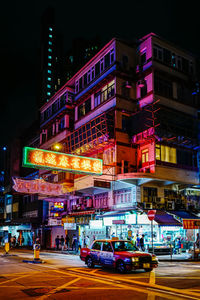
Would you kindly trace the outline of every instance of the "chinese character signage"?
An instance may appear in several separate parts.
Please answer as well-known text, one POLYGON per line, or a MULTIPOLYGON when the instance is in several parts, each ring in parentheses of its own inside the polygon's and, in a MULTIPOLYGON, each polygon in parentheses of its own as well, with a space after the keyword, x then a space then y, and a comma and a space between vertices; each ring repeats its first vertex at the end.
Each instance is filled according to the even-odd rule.
POLYGON ((78 156, 59 152, 57 152, 41 149, 26 147, 24 147, 23 158, 23 166, 32 168, 57 170, 75 173, 102 175, 103 165, 102 161, 103 160, 89 157, 78 156))
POLYGON ((66 188, 64 188, 62 184, 56 184, 47 182, 41 179, 31 180, 25 180, 18 178, 13 178, 14 186, 13 184, 13 189, 18 192, 21 193, 29 194, 29 193, 33 194, 37 194, 52 195, 56 195, 56 196, 65 194, 67 192, 66 188))

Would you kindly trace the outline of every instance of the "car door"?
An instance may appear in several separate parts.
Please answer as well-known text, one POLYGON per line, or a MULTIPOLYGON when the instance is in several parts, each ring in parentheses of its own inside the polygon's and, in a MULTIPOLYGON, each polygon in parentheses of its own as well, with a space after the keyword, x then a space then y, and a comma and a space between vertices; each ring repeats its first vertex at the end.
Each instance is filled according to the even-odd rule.
POLYGON ((102 251, 100 252, 99 263, 102 265, 108 266, 112 266, 113 264, 113 250, 110 242, 103 242, 102 251))
POLYGON ((97 264, 99 263, 99 258, 101 250, 102 242, 98 241, 95 241, 92 246, 90 252, 93 262, 97 264))

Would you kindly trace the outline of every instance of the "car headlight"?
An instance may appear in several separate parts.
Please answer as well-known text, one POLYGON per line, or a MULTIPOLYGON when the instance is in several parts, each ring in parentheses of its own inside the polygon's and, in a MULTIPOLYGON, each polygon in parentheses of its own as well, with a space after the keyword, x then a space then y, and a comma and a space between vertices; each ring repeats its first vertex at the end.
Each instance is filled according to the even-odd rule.
POLYGON ((152 256, 152 261, 158 261, 158 260, 156 256, 152 256))
POLYGON ((139 258, 137 257, 132 257, 132 262, 138 262, 139 260, 139 258))

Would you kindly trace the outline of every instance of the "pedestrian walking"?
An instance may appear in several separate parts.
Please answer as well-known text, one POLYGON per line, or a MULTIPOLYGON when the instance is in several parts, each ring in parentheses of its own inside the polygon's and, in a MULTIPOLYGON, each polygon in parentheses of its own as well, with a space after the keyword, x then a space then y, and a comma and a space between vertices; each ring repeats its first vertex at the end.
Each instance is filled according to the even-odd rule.
POLYGON ((66 249, 69 250, 69 238, 68 233, 65 238, 65 241, 66 249))
POLYGON ((61 251, 63 251, 64 250, 65 240, 62 234, 60 240, 61 247, 61 251))
POLYGON ((86 244, 87 249, 88 248, 90 244, 90 240, 89 236, 86 236, 86 240, 85 238, 86 244))
POLYGON ((75 234, 73 234, 72 241, 72 252, 74 249, 76 253, 77 251, 77 241, 78 243, 77 238, 75 234))
POLYGON ((139 249, 140 245, 140 238, 138 234, 136 234, 136 245, 139 249))
POLYGON ((140 239, 140 247, 142 251, 145 251, 144 242, 144 234, 142 234, 142 237, 140 239))
POLYGON ((197 248, 200 248, 200 242, 199 233, 197 233, 196 242, 195 243, 197 248))
POLYGON ((55 240, 56 248, 56 250, 59 250, 60 239, 58 234, 55 240))

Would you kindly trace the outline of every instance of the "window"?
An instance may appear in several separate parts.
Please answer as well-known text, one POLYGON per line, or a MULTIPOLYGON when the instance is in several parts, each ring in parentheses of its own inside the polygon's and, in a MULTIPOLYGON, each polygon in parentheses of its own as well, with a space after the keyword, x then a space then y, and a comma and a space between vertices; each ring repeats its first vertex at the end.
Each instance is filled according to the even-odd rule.
POLYGON ((173 93, 172 82, 169 81, 158 77, 155 74, 154 87, 156 93, 165 97, 173 98, 172 97, 173 93))
POLYGON ((52 73, 51 70, 46 71, 50 74, 52 73))
POLYGON ((52 56, 48 56, 48 59, 52 59, 52 56))
POLYGON ((49 77, 46 79, 49 81, 51 81, 51 78, 49 77))
POLYGON ((48 48, 48 52, 52 52, 52 49, 50 48, 48 48))
POLYGON ((142 152, 142 163, 145 163, 149 161, 149 149, 143 149, 142 152))
POLYGON ((64 117, 60 120, 59 125, 59 131, 63 130, 65 127, 65 121, 64 117))
POLYGON ((156 160, 161 160, 161 150, 160 145, 156 145, 156 160))
POLYGON ((100 61, 100 72, 103 72, 104 68, 104 59, 103 57, 100 61))
POLYGON ((114 50, 113 48, 110 52, 110 63, 112 64, 114 61, 114 50))
POLYGON ((52 94, 49 92, 47 92, 47 95, 50 96, 52 94))
POLYGON ((97 92, 94 96, 94 107, 96 107, 101 104, 101 91, 97 92))
POLYGON ((119 190, 115 192, 114 193, 114 201, 115 205, 121 204, 124 203, 131 203, 131 189, 121 189, 123 190, 119 190))
POLYGON ((107 53, 105 56, 105 68, 109 67, 110 63, 110 53, 107 53))
POLYGON ((52 45, 52 42, 50 41, 47 42, 49 43, 47 44, 52 45))
POLYGON ((130 129, 130 120, 129 116, 126 115, 122 115, 122 131, 125 132, 129 131, 130 129))
POLYGON ((98 62, 95 66, 95 76, 98 76, 100 73, 100 62, 98 62))
POLYGON ((78 106, 78 118, 82 118, 81 117, 86 115, 87 113, 91 111, 91 98, 90 98, 85 101, 85 102, 78 106))
POLYGON ((162 61, 163 59, 163 50, 160 46, 156 45, 154 45, 153 52, 154 58, 159 60, 162 61))
POLYGON ((49 34, 49 38, 52 38, 52 34, 49 34))
POLYGON ((47 88, 51 88, 51 85, 49 84, 47 84, 47 88))
POLYGON ((141 88, 140 86, 140 97, 142 98, 146 96, 147 94, 147 85, 145 80, 144 79, 144 84, 141 88))
POLYGON ((113 252, 110 242, 104 242, 103 245, 102 251, 113 252))
POLYGON ((168 49, 163 48, 163 62, 169 65, 171 65, 171 51, 167 50, 168 49))
POLYGON ((171 147, 163 145, 156 145, 156 160, 160 160, 164 162, 174 163, 175 164, 177 163, 177 159, 176 148, 171 147))
POLYGON ((102 242, 94 242, 93 246, 92 244, 92 249, 95 250, 101 250, 101 246, 102 242))
POLYGON ((92 81, 95 77, 95 67, 92 67, 91 72, 91 79, 92 81))
POLYGON ((48 66, 52 66, 53 65, 49 62, 48 61, 48 66))
POLYGON ((140 60, 142 66, 143 65, 146 63, 146 51, 142 53, 141 54, 140 60))
POLYGON ((49 27, 49 31, 52 31, 52 27, 49 27))
POLYGON ((90 69, 87 73, 87 83, 89 84, 91 80, 91 73, 90 69))

